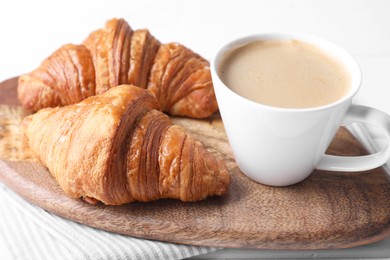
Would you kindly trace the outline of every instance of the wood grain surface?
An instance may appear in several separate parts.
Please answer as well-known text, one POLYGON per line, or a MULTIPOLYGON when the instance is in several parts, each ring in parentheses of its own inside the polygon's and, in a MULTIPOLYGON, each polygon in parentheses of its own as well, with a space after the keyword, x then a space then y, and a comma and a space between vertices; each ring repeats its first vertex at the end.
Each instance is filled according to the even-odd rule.
MULTIPOLYGON (((322 249, 351 247, 371 243, 390 236, 390 182, 388 174, 381 168, 358 173, 347 173, 316 171, 306 180, 296 185, 280 188, 267 186, 255 183, 242 174, 236 165, 231 153, 220 117, 217 115, 207 120, 195 120, 183 118, 171 118, 175 123, 183 126, 215 155, 225 160, 232 177, 232 183, 228 195, 221 197, 213 197, 201 202, 189 203, 166 199, 148 203, 135 203, 119 206, 90 205, 82 201, 67 198, 44 166, 34 162, 9 160, 5 158, 0 160, 0 181, 32 203, 60 216, 92 227, 135 237, 171 242, 195 245, 242 248, 283 249, 322 249)), ((346 155, 357 155, 366 154, 365 150, 346 129, 341 128, 328 150, 329 154, 346 155)), ((12 106, 19 106, 16 95, 16 78, 0 83, 0 103, 12 106)), ((2 129, 0 125, 0 137, 2 129)))

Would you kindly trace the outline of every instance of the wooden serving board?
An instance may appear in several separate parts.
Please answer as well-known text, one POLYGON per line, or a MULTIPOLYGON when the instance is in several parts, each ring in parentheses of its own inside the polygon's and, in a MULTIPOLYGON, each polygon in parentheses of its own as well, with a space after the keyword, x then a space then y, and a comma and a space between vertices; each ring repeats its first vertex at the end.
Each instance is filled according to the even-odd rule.
MULTIPOLYGON (((67 198, 44 166, 35 162, 0 159, 0 181, 32 203, 60 216, 92 227, 135 237, 186 244, 207 246, 273 249, 318 249, 343 248, 366 244, 380 240, 390 235, 390 181, 385 171, 381 168, 359 173, 346 173, 315 171, 307 180, 295 185, 281 188, 265 186, 252 181, 241 173, 234 161, 225 134, 221 119, 217 116, 207 120, 195 120, 180 118, 173 118, 174 123, 182 125, 196 138, 205 144, 212 153, 225 160, 232 177, 232 182, 228 195, 221 197, 213 197, 201 202, 189 203, 166 199, 148 203, 135 203, 119 206, 90 205, 82 201, 67 198)), ((345 155, 359 155, 367 153, 346 129, 341 128, 327 152, 332 154, 345 155)), ((16 78, 0 83, 0 104, 18 106, 16 95, 16 78)), ((0 139, 5 128, 0 125, 0 139)))

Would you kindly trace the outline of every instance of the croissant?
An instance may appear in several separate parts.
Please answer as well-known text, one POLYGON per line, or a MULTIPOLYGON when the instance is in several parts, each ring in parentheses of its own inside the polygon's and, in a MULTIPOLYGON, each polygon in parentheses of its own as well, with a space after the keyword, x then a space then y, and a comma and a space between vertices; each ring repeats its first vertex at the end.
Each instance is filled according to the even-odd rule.
POLYGON ((163 111, 172 115, 188 116, 194 118, 205 118, 214 113, 218 108, 211 79, 209 64, 205 59, 182 45, 177 43, 162 44, 150 34, 148 30, 133 30, 124 19, 112 19, 106 22, 105 28, 94 31, 80 45, 70 44, 64 45, 43 61, 39 67, 33 71, 18 78, 18 96, 22 105, 29 110, 36 111, 42 108, 60 106, 77 103, 89 96, 103 93, 115 86, 123 84, 130 84, 151 90, 158 100, 163 111))
POLYGON ((202 144, 188 135, 182 127, 172 124, 168 116, 158 110, 158 102, 151 91, 128 85, 121 85, 107 91, 103 94, 90 97, 79 103, 62 107, 46 108, 25 118, 22 124, 26 139, 32 151, 47 168, 67 195, 73 198, 83 198, 89 203, 102 202, 108 205, 118 205, 135 201, 145 202, 163 198, 172 198, 187 202, 201 200, 213 195, 222 195, 227 192, 230 181, 230 176, 223 161, 217 159, 204 148, 202 144))

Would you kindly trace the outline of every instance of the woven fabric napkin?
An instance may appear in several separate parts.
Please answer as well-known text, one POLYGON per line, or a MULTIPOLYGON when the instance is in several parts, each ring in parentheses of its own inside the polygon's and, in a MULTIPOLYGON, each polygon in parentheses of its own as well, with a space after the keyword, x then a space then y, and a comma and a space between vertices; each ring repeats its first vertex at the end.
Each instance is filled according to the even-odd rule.
POLYGON ((135 238, 112 233, 88 227, 52 214, 28 202, 15 193, 0 182, 0 259, 97 259, 181 259, 210 252, 217 250, 217 248, 181 245, 135 238))

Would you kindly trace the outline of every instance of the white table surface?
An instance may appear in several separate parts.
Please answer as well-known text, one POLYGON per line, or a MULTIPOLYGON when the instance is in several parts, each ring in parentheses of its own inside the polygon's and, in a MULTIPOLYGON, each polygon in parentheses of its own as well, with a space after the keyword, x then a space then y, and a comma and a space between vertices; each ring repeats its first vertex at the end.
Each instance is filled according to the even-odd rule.
MULTIPOLYGON (((314 34, 335 42, 352 54, 360 64, 363 74, 363 84, 355 102, 379 108, 390 114, 390 21, 390 1, 384 0, 267 0, 249 1, 209 0, 181 1, 177 0, 161 1, 142 0, 134 1, 98 0, 94 1, 72 0, 63 1, 17 0, 15 1, 0 1, 0 82, 9 78, 35 69, 41 61, 64 43, 79 43, 92 31, 103 26, 106 20, 115 17, 125 18, 133 29, 148 28, 154 36, 162 42, 180 42, 210 60, 214 51, 225 42, 233 38, 259 32, 290 31, 314 34)), ((282 258, 295 256, 299 258, 348 257, 390 257, 390 238, 378 243, 363 247, 345 250, 299 251, 235 250, 227 249, 213 253, 207 256, 217 258, 232 257, 282 258)))

